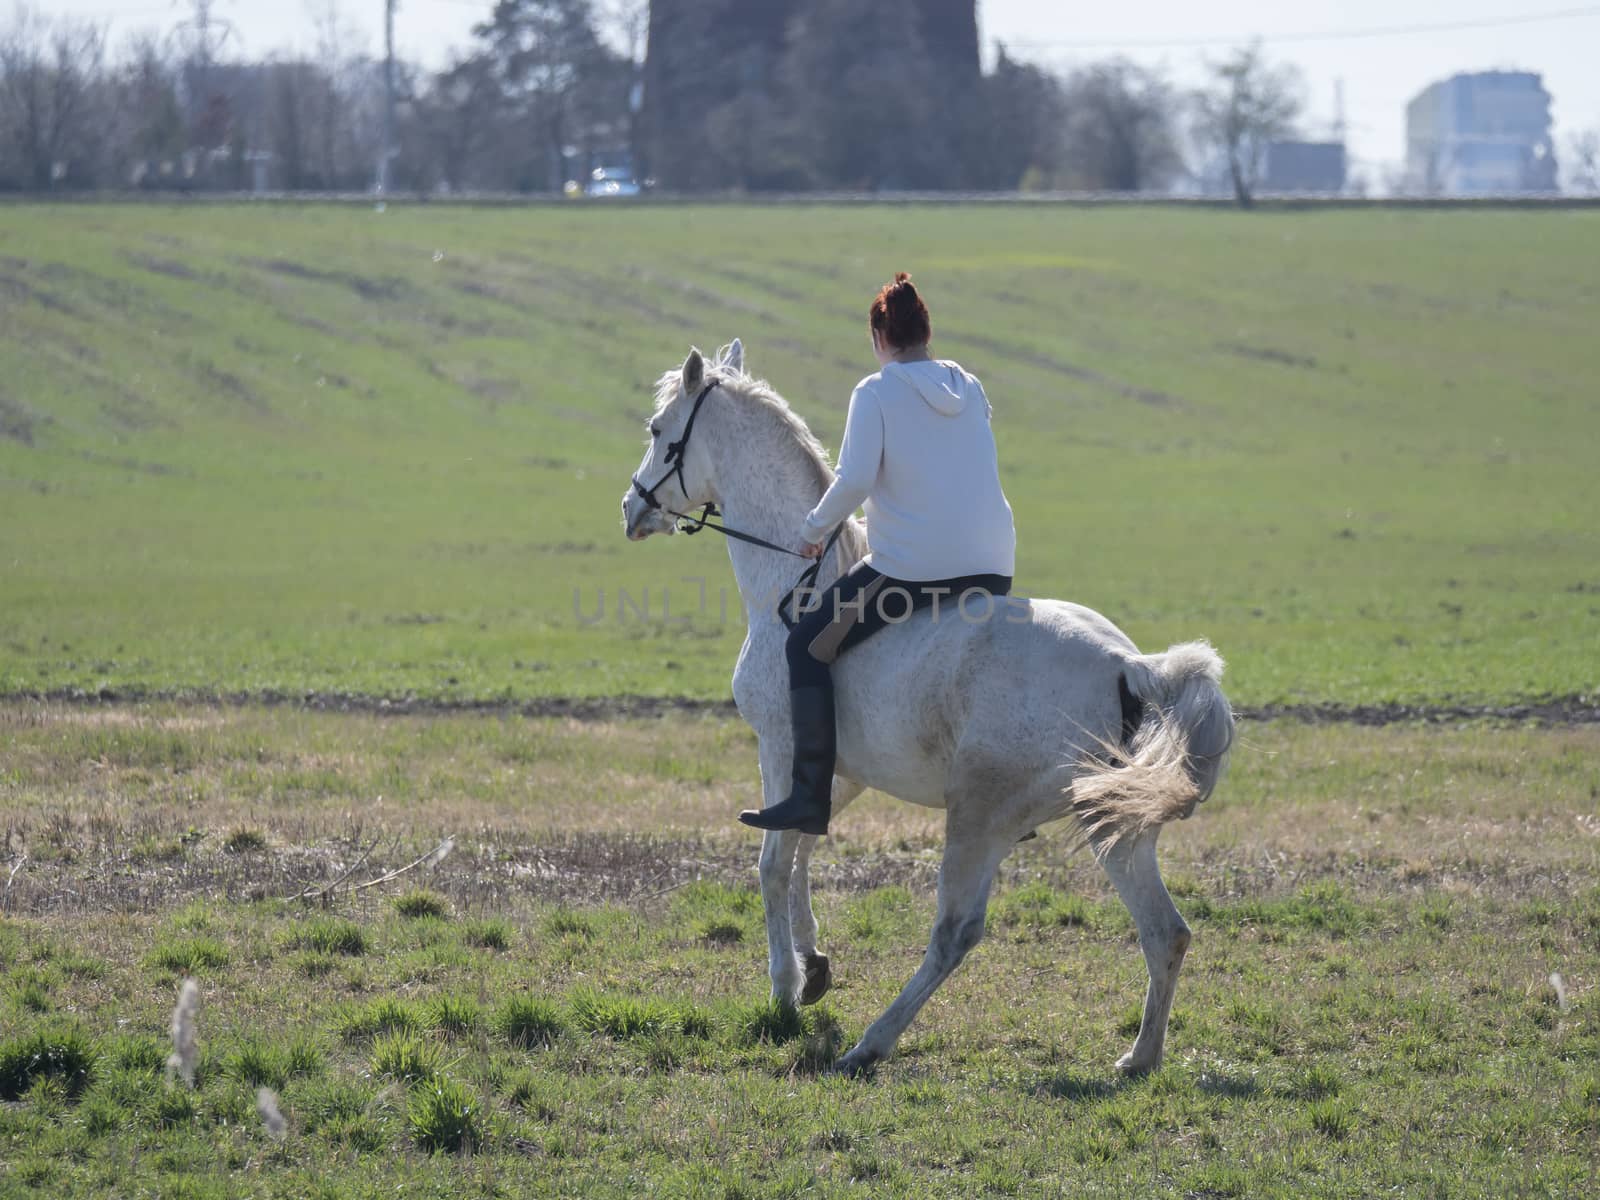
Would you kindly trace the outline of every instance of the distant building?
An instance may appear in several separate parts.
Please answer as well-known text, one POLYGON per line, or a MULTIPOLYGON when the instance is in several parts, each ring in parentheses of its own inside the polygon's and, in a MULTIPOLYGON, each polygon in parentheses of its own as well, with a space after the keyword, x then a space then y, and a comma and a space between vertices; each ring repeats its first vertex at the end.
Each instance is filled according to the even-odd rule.
POLYGON ((1260 190, 1269 193, 1310 193, 1339 194, 1345 189, 1347 164, 1345 144, 1341 141, 1317 142, 1283 140, 1268 143, 1265 150, 1260 190))
MULTIPOLYGON (((1345 144, 1341 141, 1317 142, 1284 139, 1265 143, 1260 149, 1254 178, 1248 181, 1252 193, 1314 193, 1334 195, 1342 193, 1346 185, 1347 159, 1345 144)), ((1234 188, 1227 156, 1219 150, 1203 161, 1193 175, 1178 184, 1174 193, 1217 197, 1233 197, 1234 188)))
POLYGON ((1409 103, 1407 110, 1407 182, 1412 192, 1459 195, 1555 191, 1556 163, 1551 137, 1550 98, 1538 73, 1497 71, 1457 75, 1429 86, 1409 103))

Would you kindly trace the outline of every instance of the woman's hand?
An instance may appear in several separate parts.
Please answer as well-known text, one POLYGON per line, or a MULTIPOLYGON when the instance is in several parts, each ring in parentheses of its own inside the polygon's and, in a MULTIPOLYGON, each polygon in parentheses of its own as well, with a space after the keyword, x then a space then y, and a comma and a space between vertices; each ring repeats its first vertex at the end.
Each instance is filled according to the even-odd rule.
POLYGON ((804 557, 810 559, 815 559, 820 557, 823 552, 823 545, 820 543, 802 543, 800 553, 804 557))

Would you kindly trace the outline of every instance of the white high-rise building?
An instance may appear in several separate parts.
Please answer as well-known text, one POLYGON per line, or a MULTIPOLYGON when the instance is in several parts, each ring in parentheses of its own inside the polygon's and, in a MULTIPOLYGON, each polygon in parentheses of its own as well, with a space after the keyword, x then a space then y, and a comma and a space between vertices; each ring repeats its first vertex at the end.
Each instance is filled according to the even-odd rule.
POLYGON ((1407 174, 1409 190, 1423 194, 1472 195, 1555 191, 1556 164, 1551 137, 1550 96, 1537 73, 1496 71, 1458 74, 1428 87, 1407 105, 1407 174))

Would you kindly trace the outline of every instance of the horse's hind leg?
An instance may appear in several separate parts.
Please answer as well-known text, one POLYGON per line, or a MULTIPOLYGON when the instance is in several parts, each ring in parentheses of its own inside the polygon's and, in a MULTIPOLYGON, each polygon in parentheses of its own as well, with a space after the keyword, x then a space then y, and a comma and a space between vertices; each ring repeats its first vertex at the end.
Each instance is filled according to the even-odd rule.
POLYGON ((1152 833, 1129 845, 1116 847, 1105 856, 1103 865, 1135 921, 1150 978, 1140 1028, 1133 1048, 1118 1060, 1117 1069, 1130 1075, 1152 1071, 1161 1064, 1169 1018, 1178 976, 1190 942, 1191 932, 1174 905, 1161 879, 1156 857, 1156 835, 1152 833))
POLYGON ((989 892, 996 869, 1015 843, 1020 830, 995 827, 986 820, 980 829, 969 829, 953 810, 947 816, 946 844, 939 882, 937 914, 930 942, 921 965, 889 1008, 870 1026, 857 1045, 836 1064, 836 1070, 848 1074, 862 1074, 891 1052, 896 1041, 929 998, 983 936, 989 892))
MULTIPOLYGON (((816 1003, 831 987, 831 966, 828 956, 817 951, 817 924, 812 906, 809 870, 811 855, 818 840, 816 836, 802 834, 799 839, 789 890, 790 918, 794 948, 803 963, 805 982, 799 999, 802 1005, 816 1003)), ((862 792, 863 786, 836 776, 833 782, 831 801, 833 819, 862 792)))

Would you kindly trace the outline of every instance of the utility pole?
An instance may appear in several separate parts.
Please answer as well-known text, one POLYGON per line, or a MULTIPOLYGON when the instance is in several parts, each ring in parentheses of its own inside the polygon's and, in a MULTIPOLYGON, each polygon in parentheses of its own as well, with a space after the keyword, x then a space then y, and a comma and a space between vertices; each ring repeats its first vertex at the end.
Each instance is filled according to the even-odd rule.
POLYGON ((232 24, 224 19, 214 17, 212 11, 214 0, 192 0, 193 15, 179 23, 175 32, 190 42, 195 65, 194 91, 201 113, 209 101, 210 83, 209 77, 214 51, 222 46, 233 32, 232 24), (217 37, 215 47, 212 40, 214 31, 217 37))
POLYGON ((386 195, 389 189, 391 160, 394 153, 395 70, 394 57, 394 17, 398 0, 385 0, 385 36, 386 52, 384 68, 385 103, 383 120, 382 137, 376 182, 376 191, 381 195, 386 195))

